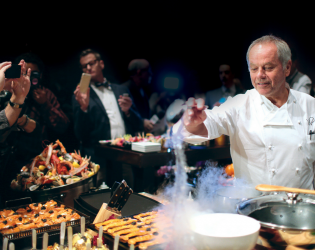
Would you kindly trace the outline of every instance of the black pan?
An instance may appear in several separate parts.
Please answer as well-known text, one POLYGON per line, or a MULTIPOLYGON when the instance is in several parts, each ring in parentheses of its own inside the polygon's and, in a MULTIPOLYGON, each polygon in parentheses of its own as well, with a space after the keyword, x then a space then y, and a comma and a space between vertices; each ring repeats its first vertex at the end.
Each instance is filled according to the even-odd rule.
MULTIPOLYGON (((152 199, 136 193, 132 193, 122 211, 122 216, 129 216, 153 210, 162 204, 152 199)), ((93 193, 89 193, 80 195, 77 201, 82 207, 92 213, 96 216, 103 203, 108 203, 110 199, 111 195, 111 189, 106 189, 104 190, 100 190, 93 193)))

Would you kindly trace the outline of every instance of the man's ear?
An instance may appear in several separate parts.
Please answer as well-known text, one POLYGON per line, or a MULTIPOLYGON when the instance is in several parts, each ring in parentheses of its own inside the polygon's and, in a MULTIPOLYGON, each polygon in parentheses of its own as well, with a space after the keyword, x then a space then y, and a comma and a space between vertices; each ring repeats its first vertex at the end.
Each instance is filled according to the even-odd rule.
POLYGON ((102 60, 99 61, 99 62, 102 69, 106 68, 105 67, 104 61, 102 60))
POLYGON ((289 60, 286 66, 285 73, 286 77, 290 75, 291 68, 292 64, 292 62, 293 61, 289 60))

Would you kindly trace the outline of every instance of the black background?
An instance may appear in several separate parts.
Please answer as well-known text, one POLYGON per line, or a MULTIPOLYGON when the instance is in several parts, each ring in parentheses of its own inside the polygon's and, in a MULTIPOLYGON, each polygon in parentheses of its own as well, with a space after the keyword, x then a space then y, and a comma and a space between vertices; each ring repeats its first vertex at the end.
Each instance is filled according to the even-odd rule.
POLYGON ((250 43, 258 37, 268 34, 272 34, 283 38, 291 47, 295 47, 299 55, 299 69, 315 81, 315 73, 313 73, 315 52, 313 40, 314 34, 314 23, 310 6, 295 3, 290 5, 286 3, 276 4, 278 2, 253 2, 249 4, 224 2, 206 2, 152 1, 118 2, 113 3, 92 1, 77 3, 69 5, 49 2, 38 5, 28 3, 20 4, 15 3, 14 7, 3 8, 0 56, 1 61, 12 60, 21 53, 32 51, 41 57, 48 69, 51 85, 57 84, 68 89, 69 95, 79 80, 81 72, 77 64, 77 56, 80 51, 89 47, 100 51, 105 61, 105 75, 116 82, 123 82, 128 79, 127 68, 129 61, 135 58, 145 58, 150 61, 154 73, 153 86, 158 87, 162 85, 163 76, 170 72, 178 72, 182 77, 185 91, 189 94, 192 89, 188 75, 193 70, 197 72, 201 86, 204 91, 218 87, 218 68, 219 64, 226 61, 232 63, 236 75, 242 82, 246 88, 251 88, 246 62, 246 52, 250 43))

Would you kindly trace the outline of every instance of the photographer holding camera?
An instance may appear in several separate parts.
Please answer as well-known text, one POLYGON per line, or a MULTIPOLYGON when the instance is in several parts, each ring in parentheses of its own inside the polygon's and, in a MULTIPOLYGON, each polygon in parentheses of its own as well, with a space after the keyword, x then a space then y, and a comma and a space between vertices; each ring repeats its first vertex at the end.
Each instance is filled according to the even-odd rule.
MULTIPOLYGON (((44 141, 45 140, 50 143, 63 138, 66 131, 69 126, 70 122, 68 117, 61 108, 60 103, 54 93, 49 89, 46 86, 47 81, 45 81, 45 66, 42 60, 36 55, 32 53, 25 53, 16 58, 16 62, 23 58, 25 61, 27 69, 31 69, 30 82, 30 90, 27 96, 25 101, 26 107, 25 113, 30 117, 40 124, 42 128, 41 135, 41 140, 44 141)), ((40 148, 34 146, 32 150, 38 154, 43 150, 40 143, 40 148)))
POLYGON ((26 65, 24 59, 19 62, 21 72, 9 78, 9 72, 15 68, 20 69, 10 62, 6 62, 0 63, 0 142, 0 207, 6 192, 2 192, 2 190, 9 187, 11 174, 16 174, 13 169, 15 156, 14 154, 14 150, 19 134, 26 134, 33 140, 37 138, 41 130, 39 125, 33 120, 27 117, 24 113, 25 103, 25 99, 30 89, 30 79, 31 69, 26 70, 26 65))

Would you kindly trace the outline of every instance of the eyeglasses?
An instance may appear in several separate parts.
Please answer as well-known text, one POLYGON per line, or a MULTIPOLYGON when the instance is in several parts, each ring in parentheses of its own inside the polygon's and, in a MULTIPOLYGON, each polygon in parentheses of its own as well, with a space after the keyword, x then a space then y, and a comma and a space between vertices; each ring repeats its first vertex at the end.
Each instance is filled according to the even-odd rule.
POLYGON ((82 69, 86 69, 88 65, 91 67, 95 65, 98 60, 99 59, 96 59, 86 64, 82 65, 81 64, 82 69))

